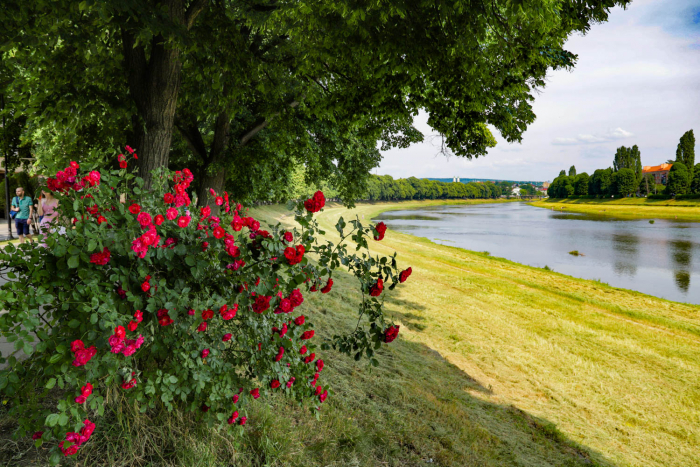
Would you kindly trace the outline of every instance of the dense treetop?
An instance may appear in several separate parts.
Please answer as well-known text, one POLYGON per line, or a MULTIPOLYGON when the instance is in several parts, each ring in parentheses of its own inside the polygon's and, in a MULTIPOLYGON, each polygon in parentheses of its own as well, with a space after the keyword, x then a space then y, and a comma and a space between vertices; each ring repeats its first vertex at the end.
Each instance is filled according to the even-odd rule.
POLYGON ((587 31, 593 23, 605 21, 612 6, 628 4, 630 0, 442 1, 368 1, 358 2, 314 0, 308 2, 176 0, 151 1, 139 0, 32 1, 8 0, 1 11, 0 53, 4 55, 0 93, 7 95, 16 112, 29 118, 25 138, 33 143, 41 165, 61 164, 70 156, 90 154, 97 158, 123 140, 139 149, 141 174, 149 185, 150 169, 168 164, 197 163, 203 186, 234 187, 257 182, 269 185, 287 180, 294 164, 304 164, 309 180, 333 180, 348 199, 362 191, 367 173, 380 161, 376 145, 404 146, 423 137, 411 124, 419 109, 427 110, 430 125, 443 136, 444 149, 461 157, 477 157, 496 143, 489 128, 496 129, 508 141, 520 141, 527 126, 536 119, 531 104, 537 89, 544 87, 547 70, 573 66, 576 56, 563 48, 570 33, 587 31))

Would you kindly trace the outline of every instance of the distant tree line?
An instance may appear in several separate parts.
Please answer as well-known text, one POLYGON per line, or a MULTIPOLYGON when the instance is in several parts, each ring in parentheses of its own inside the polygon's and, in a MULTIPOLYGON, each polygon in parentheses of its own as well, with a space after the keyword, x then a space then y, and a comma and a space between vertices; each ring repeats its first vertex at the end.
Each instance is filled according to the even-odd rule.
POLYGON ((552 198, 564 198, 577 196, 606 197, 616 196, 625 197, 635 194, 644 195, 663 195, 661 196, 700 194, 700 164, 695 165, 695 140, 692 128, 682 136, 677 147, 676 160, 669 160, 673 165, 669 173, 666 186, 656 184, 652 174, 643 174, 639 148, 636 144, 630 148, 623 146, 618 148, 614 157, 612 168, 598 169, 590 176, 585 172, 577 174, 574 166, 570 167, 568 175, 563 169, 548 188, 548 196, 552 198))
POLYGON ((420 179, 413 177, 405 179, 395 179, 389 175, 371 175, 368 184, 366 199, 373 201, 389 201, 419 199, 459 199, 463 198, 476 199, 498 198, 503 194, 510 194, 510 184, 503 182, 496 184, 491 182, 479 183, 443 182, 434 180, 420 179))

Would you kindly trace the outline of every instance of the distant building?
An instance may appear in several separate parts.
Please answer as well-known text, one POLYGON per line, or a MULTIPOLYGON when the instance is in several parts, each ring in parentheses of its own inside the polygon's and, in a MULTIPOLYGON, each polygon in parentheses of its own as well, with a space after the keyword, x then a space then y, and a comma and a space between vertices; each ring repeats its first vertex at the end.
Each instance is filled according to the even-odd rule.
POLYGON ((643 175, 651 174, 654 178, 656 184, 667 185, 668 174, 673 164, 666 163, 656 166, 643 166, 643 175))
POLYGON ((460 181, 460 177, 453 177, 453 182, 459 183, 460 181))
POLYGON ((542 189, 543 187, 545 192, 548 187, 549 189, 550 183, 551 182, 546 181, 542 183, 542 189))
POLYGON ((511 195, 511 196, 520 197, 520 189, 516 184, 516 186, 512 188, 511 195))

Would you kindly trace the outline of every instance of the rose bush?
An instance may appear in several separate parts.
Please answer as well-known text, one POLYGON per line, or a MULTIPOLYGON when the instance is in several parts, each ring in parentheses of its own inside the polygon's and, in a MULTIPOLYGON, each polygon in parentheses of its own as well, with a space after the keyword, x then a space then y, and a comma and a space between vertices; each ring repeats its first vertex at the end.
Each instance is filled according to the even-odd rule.
POLYGON ((395 339, 399 327, 385 322, 382 307, 384 286, 391 290, 411 274, 397 270, 396 258, 369 255, 368 242, 384 237, 385 226, 366 227, 357 218, 348 225, 342 217, 335 226, 342 239, 338 244, 321 240, 324 233, 312 216, 326 205, 322 192, 293 206, 299 228, 285 229, 279 224, 265 230, 225 193, 209 193, 222 212, 215 217, 209 207, 196 208, 189 195, 193 175, 186 169, 172 173, 166 170, 155 171, 153 189, 142 191, 143 182, 129 171, 128 165, 135 152, 127 146, 127 155, 118 155, 119 170, 82 170, 77 162, 48 179, 47 185, 59 200, 59 214, 42 247, 8 245, 0 254, 3 271, 9 281, 0 288, 0 333, 14 343, 15 353, 0 358, 7 367, 0 372, 0 391, 11 415, 19 421, 17 436, 33 436, 37 445, 53 442, 52 463, 78 452, 96 428, 91 419, 103 415, 107 393, 118 390, 143 413, 159 404, 170 410, 200 411, 209 424, 244 430, 248 405, 272 392, 281 392, 317 410, 329 395, 328 383, 322 383, 323 360, 317 359, 317 352, 330 346, 376 365, 374 350, 395 339), (363 298, 359 306, 358 326, 350 335, 337 334, 319 347, 312 320, 297 311, 307 293, 331 291, 333 270, 343 266, 358 277, 363 298), (44 403, 51 389, 60 388, 57 404, 44 403), (15 354, 21 350, 30 357, 20 360, 15 354))

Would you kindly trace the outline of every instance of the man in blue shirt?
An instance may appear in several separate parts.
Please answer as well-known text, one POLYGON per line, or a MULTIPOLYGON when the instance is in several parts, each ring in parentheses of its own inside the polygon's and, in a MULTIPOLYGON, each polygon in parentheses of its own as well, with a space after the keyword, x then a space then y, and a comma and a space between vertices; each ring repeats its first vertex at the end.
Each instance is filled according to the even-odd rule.
POLYGON ((30 242, 32 241, 29 228, 29 224, 32 217, 34 207, 31 197, 25 195, 23 187, 17 187, 16 192, 16 196, 12 200, 12 211, 16 211, 15 221, 16 231, 21 243, 24 243, 26 235, 30 242))

